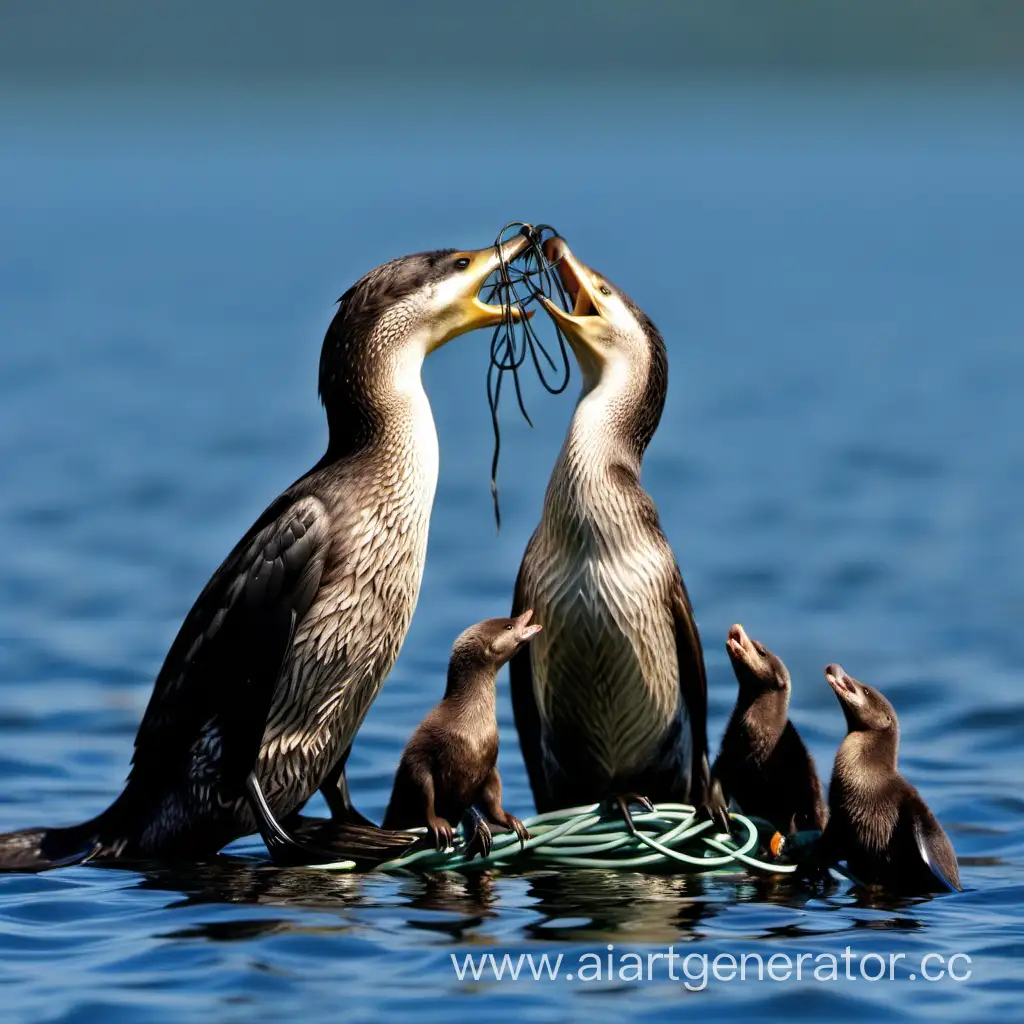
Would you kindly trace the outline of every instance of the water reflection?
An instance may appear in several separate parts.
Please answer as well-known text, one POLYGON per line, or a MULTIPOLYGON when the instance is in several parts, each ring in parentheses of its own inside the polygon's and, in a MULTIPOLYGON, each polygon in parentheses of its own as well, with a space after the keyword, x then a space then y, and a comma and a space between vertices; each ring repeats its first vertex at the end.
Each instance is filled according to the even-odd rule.
MULTIPOLYGON (((834 929, 824 924, 820 913, 839 915, 843 929, 911 931, 925 927, 915 910, 945 896, 900 897, 856 887, 834 877, 814 882, 783 876, 727 874, 653 875, 599 870, 541 871, 521 876, 446 871, 412 875, 360 874, 319 869, 277 868, 245 858, 222 855, 198 864, 142 869, 135 883, 137 889, 175 894, 166 909, 212 905, 259 906, 336 913, 341 928, 357 912, 385 906, 398 913, 407 928, 442 933, 457 941, 499 916, 502 888, 515 880, 525 884, 525 902, 531 918, 523 924, 523 934, 538 940, 567 943, 605 941, 664 944, 694 939, 715 931, 714 918, 742 907, 773 906, 808 912, 797 921, 758 924, 756 931, 765 937, 786 938, 821 934, 834 929)), ((169 933, 170 937, 205 937, 218 942, 297 928, 291 919, 247 919, 235 921, 216 921, 169 933)))
POLYGON ((363 897, 364 875, 297 868, 275 868, 239 858, 223 856, 194 864, 152 868, 143 872, 138 883, 139 889, 181 894, 181 898, 168 904, 168 909, 208 904, 234 904, 267 905, 325 910, 339 910, 359 903, 363 897))
POLYGON ((484 916, 490 913, 495 901, 495 875, 484 872, 463 875, 457 872, 446 871, 429 873, 404 879, 399 887, 399 894, 408 901, 408 905, 417 909, 441 911, 459 914, 484 916))
POLYGON ((532 908, 541 919, 526 926, 525 932, 533 938, 564 942, 624 939, 635 942, 667 943, 693 934, 701 921, 717 912, 717 905, 708 899, 706 879, 700 875, 652 876, 622 872, 590 870, 545 873, 531 876, 528 895, 535 901, 532 908))

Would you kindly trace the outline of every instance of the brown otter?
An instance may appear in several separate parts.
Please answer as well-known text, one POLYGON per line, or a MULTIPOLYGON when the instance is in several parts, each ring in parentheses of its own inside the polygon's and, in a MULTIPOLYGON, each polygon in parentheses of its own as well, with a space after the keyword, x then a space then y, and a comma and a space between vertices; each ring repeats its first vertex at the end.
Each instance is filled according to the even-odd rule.
POLYGON ((515 618, 486 619, 464 631, 453 644, 444 698, 419 725, 403 751, 383 824, 384 829, 429 828, 439 851, 453 844, 454 828, 467 813, 472 816, 475 831, 468 850, 488 854, 492 839, 486 820, 514 831, 523 843, 530 836, 520 820, 503 809, 497 761, 499 742, 495 705, 495 683, 498 670, 543 628, 538 624, 530 624, 532 609, 515 618))
POLYGON ((825 677, 841 702, 849 730, 838 750, 830 788, 830 815, 816 859, 832 863, 845 861, 849 874, 862 885, 882 887, 906 895, 962 889, 953 844, 917 791, 897 770, 899 727, 894 707, 879 691, 847 675, 839 665, 833 663, 825 668, 825 677))
POLYGON ((741 626, 737 624, 729 629, 726 647, 739 687, 737 702, 723 737, 719 753, 713 768, 713 776, 720 782, 726 797, 734 801, 743 813, 767 819, 782 834, 825 827, 827 815, 820 782, 811 757, 787 713, 791 689, 790 676, 784 662, 762 644, 749 638, 741 626))

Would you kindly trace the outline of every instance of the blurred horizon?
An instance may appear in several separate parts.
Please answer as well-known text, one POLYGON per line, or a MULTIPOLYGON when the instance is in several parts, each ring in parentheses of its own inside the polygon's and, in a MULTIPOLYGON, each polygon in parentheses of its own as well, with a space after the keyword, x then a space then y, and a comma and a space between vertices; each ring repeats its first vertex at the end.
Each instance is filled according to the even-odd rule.
POLYGON ((90 3, 9 1, 4 7, 0 37, 0 84, 49 85, 191 81, 248 83, 316 82, 369 76, 399 80, 431 70, 430 87, 448 82, 475 92, 524 73, 541 77, 643 75, 873 74, 1024 73, 1024 5, 1007 0, 978 4, 963 0, 902 0, 862 3, 776 0, 760 3, 725 0, 713 4, 602 0, 582 0, 554 5, 524 0, 506 10, 486 10, 467 0, 436 5, 394 2, 358 5, 312 2, 290 5, 229 0, 213 5, 188 0, 165 7, 113 0, 90 3))
MULTIPOLYGON (((714 748, 737 695, 723 637, 736 620, 785 659, 793 677, 792 717, 826 779, 844 722, 821 668, 832 660, 886 692, 901 716, 900 764, 952 836, 969 891, 942 899, 864 906, 846 889, 824 894, 741 875, 659 877, 574 871, 461 879, 227 869, 226 858, 180 869, 71 870, 0 877, 0 945, 15 976, 5 990, 5 1021, 176 1023, 184 1018, 327 1021, 415 1016, 421 1024, 514 1014, 521 1021, 621 1020, 677 1021, 679 986, 474 988, 453 981, 449 953, 475 948, 582 950, 678 940, 705 951, 871 948, 885 954, 969 950, 977 971, 969 986, 724 986, 698 1007, 703 1020, 1014 1020, 1020 1001, 1024 632, 1024 437, 1019 428, 1024 356, 1020 263, 1024 216, 1024 3, 579 3, 487 9, 467 4, 142 5, 15 2, 0 13, 0 450, 0 747, 0 830, 85 820, 119 793, 154 676, 197 593, 255 516, 323 453, 326 427, 315 389, 321 343, 338 295, 370 268, 405 251, 486 245, 509 219, 554 223, 581 257, 627 291, 660 327, 670 353, 669 398, 642 472, 692 596, 708 668, 708 732, 714 748)), ((446 346, 423 367, 442 454, 423 589, 406 643, 353 748, 349 775, 357 807, 375 817, 385 809, 402 744, 441 694, 452 641, 470 622, 505 612, 579 388, 553 399, 525 374, 531 431, 505 389, 499 481, 504 525, 496 537, 488 481, 493 444, 485 392, 489 334, 481 331, 446 346)), ((502 674, 497 687, 505 806, 524 817, 532 803, 502 674)), ((259 855, 251 839, 232 852, 259 855)))

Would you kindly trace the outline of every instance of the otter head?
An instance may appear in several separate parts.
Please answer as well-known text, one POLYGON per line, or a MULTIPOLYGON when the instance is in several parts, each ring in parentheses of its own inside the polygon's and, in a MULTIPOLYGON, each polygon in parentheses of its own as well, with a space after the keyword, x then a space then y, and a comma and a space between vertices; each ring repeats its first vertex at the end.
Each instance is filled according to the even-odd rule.
POLYGON ((536 635, 543 627, 538 624, 530 624, 533 610, 528 610, 514 618, 497 618, 484 620, 465 630, 456 641, 452 651, 451 668, 487 667, 497 670, 536 635))
POLYGON ((898 720, 893 706, 879 691, 846 674, 839 664, 832 663, 825 668, 826 679, 840 701, 850 732, 869 732, 890 733, 898 737, 898 720))
POLYGON ((784 663, 772 652, 761 643, 750 638, 739 623, 729 629, 726 644, 726 649, 741 691, 752 696, 764 693, 780 692, 788 696, 790 689, 790 675, 784 663))
POLYGON ((656 429, 664 406, 667 389, 667 354, 661 334, 644 312, 606 277, 577 259, 563 238, 554 237, 544 243, 545 256, 555 267, 572 310, 566 311, 545 297, 539 298, 545 309, 569 342, 581 371, 585 396, 605 383, 610 396, 609 417, 622 422, 622 427, 642 454, 656 429))

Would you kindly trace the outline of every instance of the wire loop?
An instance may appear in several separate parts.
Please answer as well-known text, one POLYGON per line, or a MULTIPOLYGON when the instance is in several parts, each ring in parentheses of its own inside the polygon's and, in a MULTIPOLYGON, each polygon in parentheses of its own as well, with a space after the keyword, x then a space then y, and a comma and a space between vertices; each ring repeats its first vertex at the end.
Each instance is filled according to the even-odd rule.
POLYGON ((495 833, 489 856, 465 858, 466 840, 460 831, 454 848, 444 851, 421 849, 380 865, 377 870, 391 872, 455 870, 474 871, 495 868, 571 867, 628 870, 674 870, 680 872, 697 872, 743 867, 764 873, 779 874, 795 872, 795 865, 765 862, 756 856, 760 841, 758 826, 748 817, 732 812, 730 818, 742 828, 743 840, 713 832, 714 822, 698 818, 695 807, 683 804, 668 803, 656 805, 653 812, 633 813, 637 834, 629 833, 621 816, 608 814, 600 803, 541 814, 523 821, 532 837, 522 845, 515 833, 495 833))
POLYGON ((518 406, 527 423, 534 426, 525 405, 519 371, 530 359, 542 386, 551 394, 559 394, 567 388, 572 373, 566 339, 557 325, 553 324, 558 344, 558 362, 547 349, 527 315, 531 306, 538 305, 541 296, 565 305, 566 297, 553 262, 548 261, 543 250, 544 242, 560 235, 552 226, 544 224, 535 226, 524 222, 511 222, 503 227, 496 237, 494 245, 500 264, 484 287, 484 302, 502 304, 505 310, 504 320, 494 329, 490 345, 490 362, 487 375, 487 391, 495 442, 491 474, 491 488, 496 524, 499 530, 501 521, 497 482, 497 475, 500 451, 500 431, 498 411, 504 374, 511 373, 518 406), (505 259, 502 244, 512 230, 528 239, 527 247, 511 261, 505 259), (513 308, 520 313, 518 320, 513 315, 513 308))

